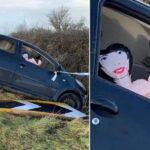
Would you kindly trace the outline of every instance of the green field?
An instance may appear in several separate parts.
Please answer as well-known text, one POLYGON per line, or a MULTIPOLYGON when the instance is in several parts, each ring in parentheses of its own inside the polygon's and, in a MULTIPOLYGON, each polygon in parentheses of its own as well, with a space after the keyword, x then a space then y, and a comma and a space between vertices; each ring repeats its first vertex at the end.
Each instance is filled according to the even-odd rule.
MULTIPOLYGON (((0 113, 0 132, 1 130, 0 139, 0 150, 86 150, 88 149, 89 139, 88 137, 89 131, 88 121, 86 120, 79 119, 71 120, 64 120, 52 117, 39 118, 27 116, 21 117, 22 116, 17 116, 5 113, 0 113)), ((12 99, 19 99, 24 98, 20 95, 18 95, 5 91, 1 91, 0 94, 1 99, 5 100, 12 99)))
POLYGON ((42 118, 24 117, 14 116, 9 114, 1 113, 0 114, 0 132, 1 130, 0 139, 0 150, 87 150, 88 148, 88 122, 82 120, 78 120, 66 121, 55 118, 42 118))

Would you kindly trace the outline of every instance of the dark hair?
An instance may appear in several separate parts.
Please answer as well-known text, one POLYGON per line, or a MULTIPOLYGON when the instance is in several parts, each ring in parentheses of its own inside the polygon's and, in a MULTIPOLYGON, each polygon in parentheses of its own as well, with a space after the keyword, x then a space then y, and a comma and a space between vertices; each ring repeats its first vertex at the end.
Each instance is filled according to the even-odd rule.
POLYGON ((41 60, 41 55, 38 55, 35 59, 39 60, 40 58, 41 60))
MULTIPOLYGON (((128 60, 129 58, 129 74, 131 74, 132 67, 133 63, 133 58, 131 52, 128 47, 127 47, 122 44, 118 43, 114 43, 112 44, 105 49, 101 50, 100 51, 100 55, 106 55, 112 52, 115 52, 119 50, 125 52, 127 55, 128 60)), ((104 72, 101 68, 101 64, 99 62, 99 76, 100 76, 104 78, 113 82, 113 79, 104 72)))
POLYGON ((35 57, 35 61, 38 63, 41 58, 41 55, 37 55, 39 56, 35 57))
POLYGON ((22 55, 27 54, 29 53, 26 52, 22 52, 22 55))

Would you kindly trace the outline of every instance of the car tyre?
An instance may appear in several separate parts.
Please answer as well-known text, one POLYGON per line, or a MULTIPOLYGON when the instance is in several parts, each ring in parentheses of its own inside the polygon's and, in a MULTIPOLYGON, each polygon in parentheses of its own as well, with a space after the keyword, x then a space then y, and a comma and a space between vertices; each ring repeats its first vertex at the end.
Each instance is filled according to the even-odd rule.
POLYGON ((59 97, 59 101, 65 103, 74 108, 80 110, 82 107, 82 100, 83 99, 79 98, 80 97, 73 93, 65 93, 59 97))

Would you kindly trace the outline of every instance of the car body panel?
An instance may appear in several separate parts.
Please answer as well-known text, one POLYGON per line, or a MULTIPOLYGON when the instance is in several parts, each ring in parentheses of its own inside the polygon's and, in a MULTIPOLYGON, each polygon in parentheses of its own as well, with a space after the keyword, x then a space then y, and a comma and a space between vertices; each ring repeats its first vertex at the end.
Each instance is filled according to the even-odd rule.
POLYGON ((49 71, 45 69, 35 65, 25 60, 21 55, 21 53, 18 54, 19 61, 18 61, 14 77, 13 79, 16 86, 20 87, 18 88, 23 88, 30 91, 30 90, 35 93, 37 92, 35 91, 39 91, 39 95, 44 95, 50 97, 48 98, 52 98, 52 95, 56 92, 57 88, 58 85, 54 82, 51 80, 54 75, 54 72, 49 71))
MULTIPOLYGON (((0 59, 1 57, 0 61, 0 65, 1 63, 0 68, 0 76, 1 82, 9 84, 7 83, 12 82, 12 78, 15 70, 16 68, 16 64, 18 60, 17 56, 16 55, 16 51, 18 44, 18 43, 14 41, 15 43, 15 51, 14 53, 10 53, 6 52, 2 49, 0 49, 0 59)), ((7 38, 2 37, 2 39, 6 39, 7 41, 7 38)))

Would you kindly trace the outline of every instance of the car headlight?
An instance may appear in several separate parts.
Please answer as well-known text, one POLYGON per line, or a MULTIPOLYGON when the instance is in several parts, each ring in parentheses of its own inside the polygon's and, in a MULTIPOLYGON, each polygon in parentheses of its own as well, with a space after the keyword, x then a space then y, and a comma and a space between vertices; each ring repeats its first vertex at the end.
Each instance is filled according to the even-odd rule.
POLYGON ((86 89, 82 82, 80 82, 80 81, 76 79, 77 84, 85 91, 86 91, 86 89))

